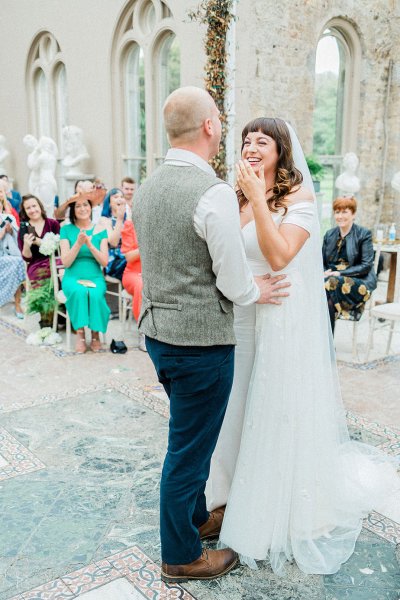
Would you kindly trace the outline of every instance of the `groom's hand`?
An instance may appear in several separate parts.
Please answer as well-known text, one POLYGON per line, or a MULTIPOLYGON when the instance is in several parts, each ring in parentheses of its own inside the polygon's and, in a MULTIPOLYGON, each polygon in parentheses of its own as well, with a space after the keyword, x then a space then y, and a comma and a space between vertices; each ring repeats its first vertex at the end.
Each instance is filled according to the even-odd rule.
POLYGON ((286 275, 278 275, 273 277, 269 274, 259 277, 255 277, 254 279, 260 290, 260 296, 257 303, 262 304, 275 304, 279 305, 283 302, 279 299, 289 296, 288 292, 283 290, 291 285, 288 281, 284 282, 283 280, 286 279, 286 275))

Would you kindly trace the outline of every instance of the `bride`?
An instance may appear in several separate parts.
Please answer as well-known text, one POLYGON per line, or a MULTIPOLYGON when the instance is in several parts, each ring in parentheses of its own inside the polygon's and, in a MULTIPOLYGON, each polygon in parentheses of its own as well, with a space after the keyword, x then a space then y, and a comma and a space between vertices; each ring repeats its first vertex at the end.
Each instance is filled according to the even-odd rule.
POLYGON ((237 551, 245 562, 255 567, 255 560, 269 560, 274 571, 282 576, 285 562, 294 558, 299 568, 307 573, 329 574, 336 572, 352 553, 362 526, 362 518, 399 486, 395 465, 382 453, 370 446, 350 441, 341 399, 324 289, 319 226, 311 179, 300 144, 293 130, 282 119, 258 118, 247 124, 242 133, 242 159, 237 168, 238 197, 247 258, 254 275, 262 275, 267 271, 284 272, 291 282, 290 295, 281 305, 255 305, 235 308, 235 329, 237 340, 234 383, 225 418, 213 458, 206 492, 209 510, 227 505, 220 535, 220 543, 237 551))

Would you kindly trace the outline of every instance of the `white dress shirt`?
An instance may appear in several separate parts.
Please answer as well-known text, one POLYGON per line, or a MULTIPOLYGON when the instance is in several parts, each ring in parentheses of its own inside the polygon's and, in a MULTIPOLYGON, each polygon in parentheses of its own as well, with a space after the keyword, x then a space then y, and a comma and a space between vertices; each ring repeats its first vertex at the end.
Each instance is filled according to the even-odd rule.
MULTIPOLYGON (((228 183, 219 183, 210 188, 206 192, 200 199, 194 214, 194 227, 196 232, 207 244, 212 261, 212 266, 216 279, 216 286, 224 296, 236 304, 242 306, 250 305, 258 300, 260 292, 247 263, 240 225, 240 219, 236 194, 228 183)), ((197 154, 181 149, 173 148, 168 151, 164 163, 184 167, 195 166, 210 174, 215 174, 211 166, 197 154)))

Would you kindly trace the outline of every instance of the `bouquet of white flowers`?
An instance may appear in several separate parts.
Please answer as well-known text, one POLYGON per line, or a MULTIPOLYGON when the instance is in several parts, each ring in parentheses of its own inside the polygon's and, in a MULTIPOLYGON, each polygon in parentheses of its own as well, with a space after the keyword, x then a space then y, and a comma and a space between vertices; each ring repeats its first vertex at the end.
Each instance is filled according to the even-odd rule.
POLYGON ((59 242, 60 238, 59 234, 55 234, 52 232, 47 232, 44 236, 40 245, 40 253, 44 255, 49 256, 53 254, 59 246, 59 242))
POLYGON ((52 330, 53 329, 49 327, 45 327, 33 333, 29 334, 26 340, 26 344, 37 346, 43 345, 48 346, 57 344, 63 341, 60 335, 52 330))

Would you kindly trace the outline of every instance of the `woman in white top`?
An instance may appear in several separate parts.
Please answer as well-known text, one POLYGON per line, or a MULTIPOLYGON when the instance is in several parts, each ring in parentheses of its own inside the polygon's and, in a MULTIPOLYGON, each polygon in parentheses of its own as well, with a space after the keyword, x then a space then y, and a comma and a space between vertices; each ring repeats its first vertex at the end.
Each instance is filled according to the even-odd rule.
POLYGON ((24 317, 21 305, 21 284, 25 279, 25 269, 23 260, 17 243, 18 227, 15 218, 11 213, 11 209, 7 199, 6 192, 4 186, 0 186, 0 307, 14 299, 15 305, 14 311, 17 317, 21 319, 24 317))
POLYGON ((290 294, 280 305, 254 305, 235 308, 235 329, 237 340, 233 389, 213 460, 206 492, 210 511, 227 503, 220 539, 221 543, 237 551, 245 562, 254 567, 256 560, 268 559, 275 573, 283 574, 286 560, 295 559, 300 569, 307 573, 335 573, 351 554, 362 526, 362 517, 400 484, 393 464, 374 448, 350 441, 339 388, 325 295, 319 231, 311 179, 300 145, 293 131, 280 119, 259 118, 249 123, 242 133, 242 159, 237 170, 242 229, 247 258, 254 275, 285 272, 291 283, 290 294))

